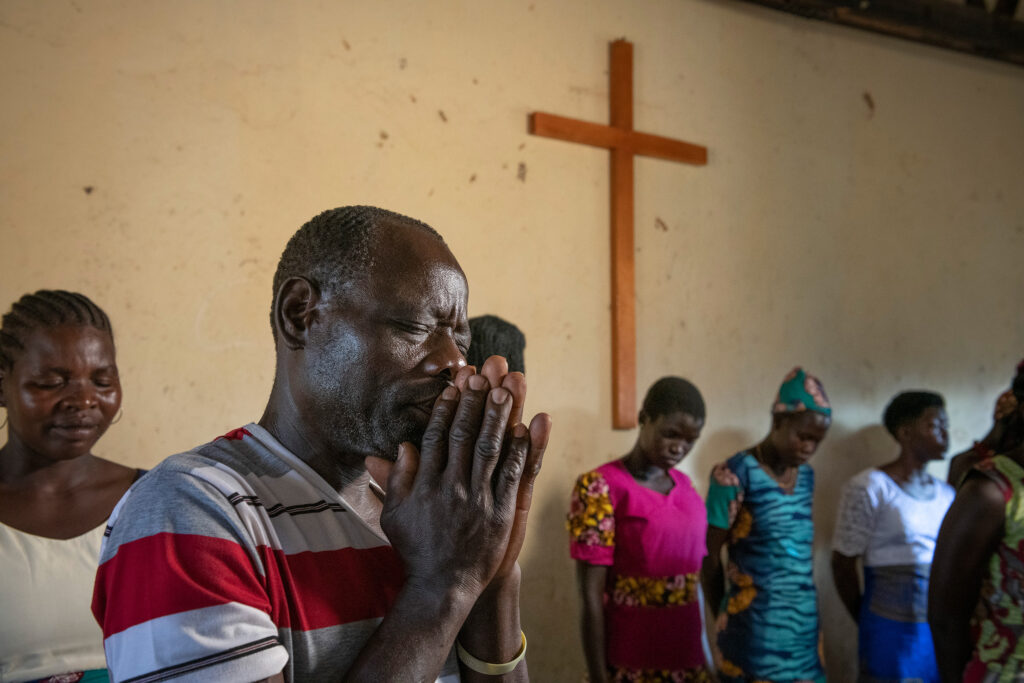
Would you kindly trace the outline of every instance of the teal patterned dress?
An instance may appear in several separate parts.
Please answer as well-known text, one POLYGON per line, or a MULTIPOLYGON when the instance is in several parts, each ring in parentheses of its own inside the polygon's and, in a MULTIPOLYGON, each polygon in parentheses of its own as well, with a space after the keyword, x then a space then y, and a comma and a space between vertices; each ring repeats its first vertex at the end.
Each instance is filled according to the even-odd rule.
MULTIPOLYGON (((811 681, 824 679, 819 647, 819 620, 812 559, 813 526, 812 507, 814 472, 808 465, 800 465, 793 493, 786 493, 762 467, 751 452, 745 450, 728 459, 727 466, 739 479, 744 498, 728 539, 727 591, 721 609, 725 622, 716 642, 723 658, 719 674, 722 681, 811 681)), ((735 487, 724 487, 712 481, 707 500, 709 526, 729 529, 728 503, 736 497, 735 487)))

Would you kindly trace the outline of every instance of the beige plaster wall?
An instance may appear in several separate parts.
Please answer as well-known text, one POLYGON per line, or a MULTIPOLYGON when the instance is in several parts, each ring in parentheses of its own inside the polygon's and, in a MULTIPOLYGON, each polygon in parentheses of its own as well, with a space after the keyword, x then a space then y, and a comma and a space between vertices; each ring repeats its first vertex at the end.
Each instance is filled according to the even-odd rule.
POLYGON ((930 387, 947 395, 956 449, 987 430, 990 407, 1024 349, 1019 300, 1023 247, 1024 71, 971 57, 812 22, 729 1, 497 0, 493 2, 69 1, 0 1, 0 306, 41 287, 79 289, 99 300, 115 321, 126 416, 98 446, 102 455, 143 467, 259 416, 272 378, 272 346, 267 321, 271 274, 288 235, 319 210, 348 203, 375 203, 424 219, 444 233, 471 278, 471 313, 499 313, 525 330, 532 409, 552 412, 556 426, 522 559, 526 574, 524 609, 535 681, 578 681, 583 669, 576 628, 576 600, 561 520, 572 477, 627 450, 635 435, 610 430, 607 154, 597 150, 526 135, 526 113, 536 109, 603 122, 607 119, 607 42, 623 35, 635 43, 636 128, 709 145, 709 166, 700 169, 647 159, 637 163, 639 392, 664 373, 688 375, 703 389, 710 409, 705 436, 683 467, 703 490, 710 465, 762 436, 776 382, 797 362, 821 375, 835 405, 836 423, 816 459, 820 589, 832 679, 853 680, 855 633, 833 593, 826 560, 838 487, 846 477, 893 454, 893 446, 877 423, 886 399, 901 388, 930 387))

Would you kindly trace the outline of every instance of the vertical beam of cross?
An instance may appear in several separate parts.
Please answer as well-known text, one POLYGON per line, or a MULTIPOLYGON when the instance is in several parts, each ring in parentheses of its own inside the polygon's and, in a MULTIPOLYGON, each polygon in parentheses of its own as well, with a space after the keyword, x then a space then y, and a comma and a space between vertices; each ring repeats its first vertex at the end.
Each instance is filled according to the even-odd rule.
POLYGON ((636 342, 634 236, 634 156, 639 155, 698 165, 707 164, 707 149, 699 145, 633 131, 633 46, 625 39, 610 43, 610 125, 606 126, 536 111, 530 115, 529 132, 536 135, 610 149, 611 221, 612 351, 612 369, 613 429, 627 429, 636 426, 636 342))

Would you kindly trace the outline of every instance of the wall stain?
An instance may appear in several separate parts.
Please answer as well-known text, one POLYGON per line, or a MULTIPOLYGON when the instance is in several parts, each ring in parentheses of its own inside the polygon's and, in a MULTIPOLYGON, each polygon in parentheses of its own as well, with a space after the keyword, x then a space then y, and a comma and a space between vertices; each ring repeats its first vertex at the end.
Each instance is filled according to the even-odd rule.
POLYGON ((469 181, 471 183, 472 183, 476 181, 477 177, 478 176, 474 173, 470 176, 469 181))
POLYGON ((410 95, 410 100, 412 103, 416 103, 417 101, 417 97, 416 99, 415 95, 410 95))
POLYGON ((399 68, 400 70, 404 70, 407 66, 407 62, 406 58, 403 57, 399 59, 399 68))
POLYGON ((668 225, 659 217, 655 217, 655 227, 660 230, 664 232, 668 232, 668 225))
POLYGON ((871 94, 869 91, 864 91, 862 97, 869 110, 869 118, 871 118, 875 111, 875 103, 871 94))
POLYGON ((439 117, 440 117, 442 121, 447 123, 448 120, 443 110, 438 110, 439 117))
POLYGON ((525 141, 524 143, 521 143, 518 148, 520 151, 524 149, 526 145, 525 141))
POLYGON ((342 39, 342 44, 343 46, 346 51, 350 51, 351 47, 347 40, 342 39))
POLYGON ((519 161, 517 172, 517 179, 521 181, 521 182, 525 182, 526 178, 527 168, 525 163, 519 161))

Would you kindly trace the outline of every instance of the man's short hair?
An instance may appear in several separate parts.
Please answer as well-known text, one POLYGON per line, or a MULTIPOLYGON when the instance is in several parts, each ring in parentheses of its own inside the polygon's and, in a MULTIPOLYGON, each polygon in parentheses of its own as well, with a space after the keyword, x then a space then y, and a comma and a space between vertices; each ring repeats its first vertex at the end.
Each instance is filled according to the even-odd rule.
POLYGON ((689 381, 680 377, 668 376, 657 380, 648 390, 643 402, 642 410, 647 417, 652 420, 665 415, 681 412, 699 420, 704 420, 706 416, 705 404, 701 394, 697 387, 689 381))
POLYGON ((347 206, 324 211, 303 225, 289 240, 280 259, 274 276, 271 312, 271 328, 277 332, 274 316, 279 291, 284 282, 293 277, 305 277, 321 294, 330 295, 364 273, 373 264, 372 237, 383 225, 399 223, 421 228, 443 244, 443 238, 429 225, 404 215, 372 206, 347 206))
POLYGON ((917 419, 928 409, 933 407, 944 408, 945 406, 943 398, 940 394, 928 391, 910 391, 897 394, 890 402, 883 413, 883 424, 892 436, 896 439, 898 429, 902 426, 917 419))

